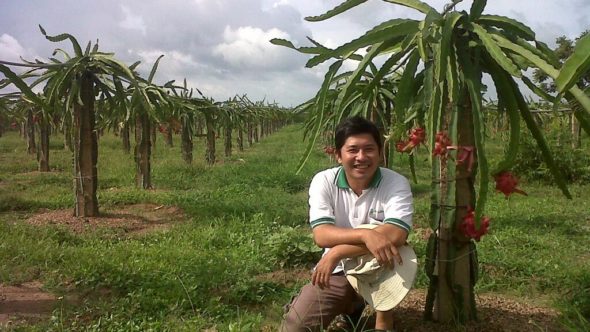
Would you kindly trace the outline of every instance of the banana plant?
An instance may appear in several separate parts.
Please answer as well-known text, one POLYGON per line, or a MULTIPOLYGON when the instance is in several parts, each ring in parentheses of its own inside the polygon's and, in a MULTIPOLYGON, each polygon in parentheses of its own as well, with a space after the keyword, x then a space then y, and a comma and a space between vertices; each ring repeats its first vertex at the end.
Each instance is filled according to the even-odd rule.
MULTIPOLYGON (((366 94, 368 87, 362 83, 363 74, 378 58, 383 60, 374 80, 380 79, 398 68, 403 67, 394 100, 395 104, 387 130, 389 137, 394 137, 411 126, 425 129, 428 139, 425 144, 430 146, 432 172, 430 226, 434 232, 428 242, 426 271, 430 281, 424 317, 445 322, 461 322, 476 319, 474 287, 478 270, 476 243, 485 232, 490 219, 483 215, 492 175, 498 177, 511 169, 517 155, 521 118, 532 134, 557 185, 566 197, 571 197, 557 163, 517 84, 518 80, 528 80, 525 75, 528 68, 539 68, 555 79, 558 75, 557 65, 554 55, 545 44, 535 39, 535 33, 523 23, 507 17, 483 14, 486 0, 474 0, 469 11, 455 11, 455 5, 462 0, 455 0, 439 12, 426 3, 418 0, 383 0, 388 3, 408 7, 419 12, 425 17, 421 20, 394 18, 377 25, 358 38, 334 48, 328 48, 312 40, 312 46, 296 47, 291 41, 273 38, 272 43, 290 48, 312 56, 305 66, 312 67, 333 59, 310 110, 309 138, 311 147, 334 112, 339 119, 348 115, 347 106, 355 94, 366 94), (507 115, 510 131, 510 139, 504 156, 498 164, 489 165, 486 155, 482 104, 484 88, 481 77, 485 72, 491 76, 496 88, 498 101, 507 115), (341 89, 335 93, 331 87, 340 77, 339 70, 345 60, 357 60, 357 68, 347 78, 341 89)), ((327 20, 363 3, 367 0, 348 0, 321 15, 305 18, 312 22, 327 20)), ((585 103, 586 96, 566 78, 563 85, 564 93, 585 103)), ((585 118, 589 113, 583 112, 579 118, 585 118)))

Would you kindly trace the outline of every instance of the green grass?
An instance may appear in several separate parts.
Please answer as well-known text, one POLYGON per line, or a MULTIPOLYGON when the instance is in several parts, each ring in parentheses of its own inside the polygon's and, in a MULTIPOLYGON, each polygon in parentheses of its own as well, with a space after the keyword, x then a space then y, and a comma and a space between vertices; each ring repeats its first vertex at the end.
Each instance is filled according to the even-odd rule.
MULTIPOLYGON (((314 172, 332 165, 318 148, 300 174, 293 173, 304 150, 300 126, 289 126, 256 144, 211 167, 204 164, 204 141, 196 141, 193 165, 182 162, 179 141, 166 148, 160 136, 153 154, 152 172, 155 190, 141 190, 134 187, 135 170, 132 155, 124 155, 118 137, 108 134, 99 141, 99 203, 103 211, 130 204, 147 203, 179 206, 187 219, 167 231, 139 236, 126 236, 118 232, 102 229, 77 235, 57 226, 30 226, 23 220, 44 210, 73 209, 71 174, 71 153, 62 149, 61 136, 51 136, 50 173, 36 173, 35 157, 27 155, 24 142, 13 132, 0 137, 0 283, 13 284, 40 279, 48 290, 61 294, 82 294, 81 304, 71 305, 64 302, 48 321, 17 327, 23 331, 192 331, 214 328, 220 331, 258 331, 264 327, 276 329, 284 305, 305 280, 286 285, 279 280, 269 280, 258 276, 278 270, 308 267, 317 259, 317 249, 312 245, 307 224, 307 186, 314 172)), ((590 235, 590 187, 580 185, 569 186, 575 199, 567 201, 555 186, 529 182, 520 185, 530 196, 512 196, 508 201, 500 194, 491 194, 485 214, 492 218, 491 231, 478 244, 480 280, 476 287, 478 293, 494 292, 554 306, 564 313, 564 327, 577 330, 590 309, 590 266, 587 246, 590 235)), ((419 184, 413 184, 416 210, 415 225, 426 228, 430 203, 427 153, 422 147, 416 159, 419 184)), ((410 238, 422 262, 425 255, 425 241, 413 233, 410 238)), ((397 157, 395 169, 409 176, 407 160, 397 157)), ((490 160, 498 160, 501 149, 495 141, 488 150, 490 160)), ((424 288, 428 284, 421 270, 415 287, 424 288)))

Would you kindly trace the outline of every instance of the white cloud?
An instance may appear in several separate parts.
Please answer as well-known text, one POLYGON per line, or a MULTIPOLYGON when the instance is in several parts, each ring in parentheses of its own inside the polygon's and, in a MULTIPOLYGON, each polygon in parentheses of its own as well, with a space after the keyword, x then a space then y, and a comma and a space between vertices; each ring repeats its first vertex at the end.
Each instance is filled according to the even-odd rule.
POLYGON ((20 62, 20 56, 25 56, 25 50, 15 38, 8 34, 5 33, 0 36, 0 59, 8 61, 16 62, 20 62))
MULTIPOLYGON (((31 56, 32 52, 24 48, 17 39, 12 36, 5 33, 0 36, 0 60, 18 63, 22 63, 21 57, 31 61, 31 56)), ((19 67, 11 67, 10 69, 14 72, 18 74, 25 72, 29 68, 19 67)), ((11 84, 6 88, 6 92, 13 92, 17 91, 11 84)), ((32 89, 35 92, 41 92, 43 85, 38 85, 32 89)), ((42 61, 48 61, 40 57, 34 57, 42 61)), ((0 74, 0 79, 4 78, 4 74, 0 74)))
POLYGON ((218 45, 213 48, 213 54, 221 56, 229 65, 237 68, 245 66, 249 67, 264 68, 271 69, 277 67, 283 67, 284 56, 292 51, 286 52, 285 48, 275 46, 268 41, 273 38, 277 38, 290 39, 289 34, 278 29, 274 28, 265 31, 259 28, 248 26, 238 28, 234 30, 230 26, 226 26, 223 35, 224 42, 218 45))
POLYGON ((212 4, 212 3, 218 6, 222 5, 220 0, 194 0, 194 2, 198 5, 203 5, 212 4))
POLYGON ((124 15, 124 19, 119 23, 119 26, 125 29, 134 30, 139 30, 144 35, 146 35, 146 26, 142 17, 135 14, 125 5, 121 5, 121 9, 124 15))
POLYGON ((272 5, 273 8, 276 8, 282 5, 289 5, 289 1, 287 0, 281 0, 274 2, 272 5))
POLYGON ((147 51, 140 51, 136 53, 142 58, 144 62, 153 64, 161 54, 162 55, 166 56, 160 61, 164 61, 165 58, 167 63, 171 61, 180 65, 188 65, 193 66, 197 64, 193 59, 191 55, 187 54, 177 51, 171 51, 167 52, 160 50, 151 50, 147 51))
POLYGON ((161 55, 165 56, 160 60, 156 74, 156 81, 159 82, 163 80, 175 80, 179 81, 184 79, 188 75, 211 70, 208 66, 200 63, 194 59, 192 55, 175 50, 169 51, 156 50, 146 50, 138 51, 137 54, 140 58, 142 62, 141 70, 147 74, 148 74, 156 60, 161 55))
POLYGON ((234 95, 238 94, 235 89, 235 86, 231 85, 226 82, 215 79, 196 79, 192 80, 187 80, 188 87, 196 87, 203 93, 208 97, 212 97, 216 100, 224 100, 234 96, 234 95))

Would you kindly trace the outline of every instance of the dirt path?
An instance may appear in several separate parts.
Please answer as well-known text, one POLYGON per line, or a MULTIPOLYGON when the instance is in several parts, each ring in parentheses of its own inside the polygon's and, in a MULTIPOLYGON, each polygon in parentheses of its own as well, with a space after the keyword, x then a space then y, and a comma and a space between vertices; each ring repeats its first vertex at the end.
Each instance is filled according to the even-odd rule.
POLYGON ((58 304, 60 300, 52 294, 42 290, 42 285, 39 281, 34 281, 15 286, 0 285, 0 329, 20 324, 26 321, 29 322, 42 320, 47 318, 58 304))

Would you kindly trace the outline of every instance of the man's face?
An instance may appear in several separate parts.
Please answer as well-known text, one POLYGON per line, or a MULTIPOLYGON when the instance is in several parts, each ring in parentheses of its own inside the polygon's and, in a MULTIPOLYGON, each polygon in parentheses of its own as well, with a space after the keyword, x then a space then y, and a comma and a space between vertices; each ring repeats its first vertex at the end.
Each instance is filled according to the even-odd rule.
POLYGON ((372 179, 376 171, 379 166, 380 156, 379 148, 372 135, 368 133, 349 136, 342 147, 337 153, 337 160, 343 167, 350 185, 357 184, 362 184, 366 188, 372 179))

